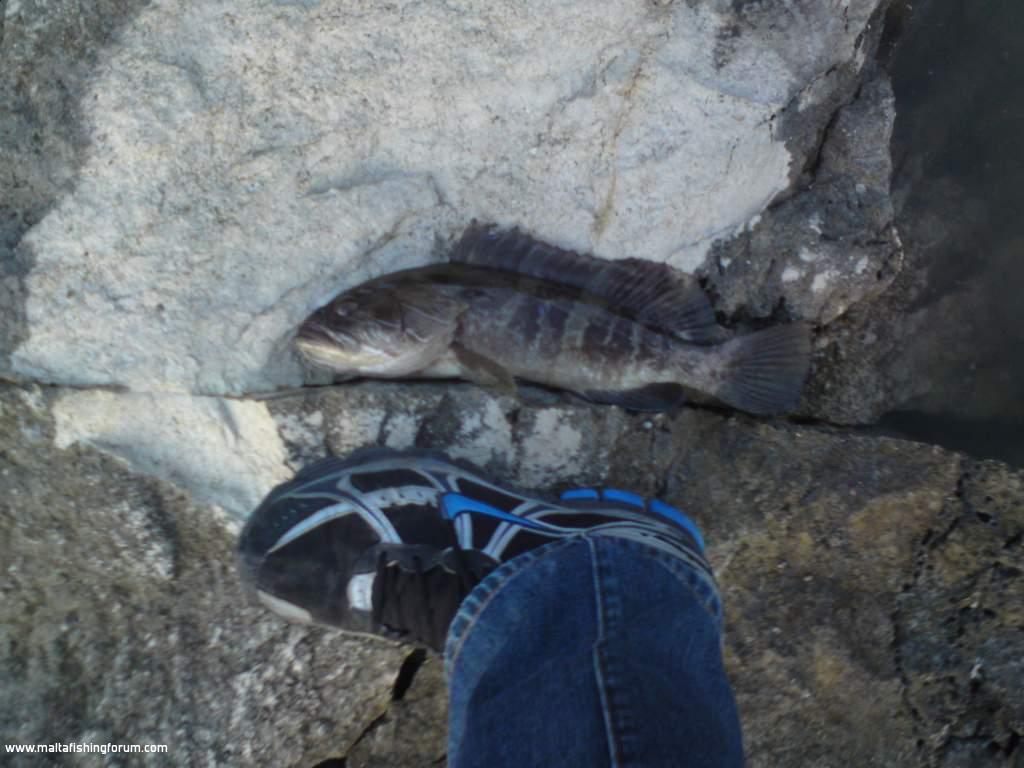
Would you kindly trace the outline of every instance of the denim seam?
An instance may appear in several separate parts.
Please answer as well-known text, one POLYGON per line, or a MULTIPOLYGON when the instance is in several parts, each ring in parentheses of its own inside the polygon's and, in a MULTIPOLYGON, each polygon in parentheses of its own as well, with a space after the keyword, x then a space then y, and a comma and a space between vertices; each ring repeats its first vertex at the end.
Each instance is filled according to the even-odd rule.
POLYGON ((610 703, 607 694, 607 681, 602 662, 601 648, 606 639, 605 614, 602 602, 603 595, 602 584, 599 574, 598 558, 593 537, 585 537, 590 551, 597 629, 597 637, 592 646, 592 657, 596 686, 600 700, 607 740, 609 764, 613 768, 619 768, 618 749, 615 739, 615 731, 610 703))
MULTIPOLYGON (((505 584, 533 562, 581 539, 593 541, 594 537, 585 532, 558 540, 521 554, 504 563, 477 585, 464 600, 451 624, 444 653, 446 677, 450 675, 468 635, 487 606, 505 584)), ((620 546, 638 551, 655 560, 669 571, 698 601, 711 616, 722 636, 721 600, 718 613, 712 608, 712 598, 718 591, 717 584, 686 563, 656 549, 640 543, 609 536, 600 536, 602 540, 614 541, 620 546), (709 588, 707 596, 702 595, 689 583, 691 575, 705 582, 709 588)), ((597 556, 592 543, 590 547, 592 559, 597 556)))
POLYGON ((623 540, 617 540, 619 545, 631 549, 639 549, 656 561, 665 568, 695 597, 698 602, 712 618, 721 635, 722 626, 721 599, 717 582, 684 562, 653 548, 638 542, 623 540), (701 595, 690 582, 691 576, 705 584, 708 588, 708 595, 701 595), (716 602, 718 606, 717 612, 714 608, 716 602))
POLYGON ((445 666, 448 673, 453 668, 467 637, 492 599, 499 593, 500 589, 518 573, 518 568, 514 573, 502 574, 502 578, 488 585, 481 590, 482 594, 473 594, 484 585, 483 581, 464 600, 450 627, 445 656, 446 660, 445 666), (458 630, 454 631, 457 623, 459 625, 458 630))
POLYGON ((577 537, 573 536, 558 540, 521 554, 504 563, 484 578, 463 601, 451 623, 445 645, 444 658, 445 675, 449 678, 468 636, 487 607, 506 584, 532 563, 576 541, 577 537))

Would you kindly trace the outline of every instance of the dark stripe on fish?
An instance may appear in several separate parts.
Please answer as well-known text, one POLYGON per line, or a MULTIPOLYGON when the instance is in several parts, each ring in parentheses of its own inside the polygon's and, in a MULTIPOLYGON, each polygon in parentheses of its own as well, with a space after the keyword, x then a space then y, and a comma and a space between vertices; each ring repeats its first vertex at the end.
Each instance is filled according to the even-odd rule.
POLYGON ((566 325, 563 334, 563 350, 571 349, 581 351, 585 350, 585 334, 589 324, 587 316, 578 303, 567 302, 568 314, 566 325))
POLYGON ((541 357, 553 360, 557 359, 564 349, 565 331, 570 312, 570 308, 567 302, 558 301, 548 303, 548 311, 544 314, 537 352, 541 357))
POLYGON ((611 335, 612 329, 611 316, 605 318, 589 317, 587 321, 583 334, 582 352, 588 356, 597 357, 605 355, 606 345, 611 335))
POLYGON ((634 346, 633 339, 633 332, 637 325, 634 321, 623 317, 615 317, 612 326, 611 338, 606 343, 605 348, 608 356, 614 356, 621 366, 625 356, 632 356, 634 346))
POLYGON ((644 327, 638 327, 640 339, 636 346, 637 353, 634 360, 635 366, 651 368, 661 367, 669 354, 669 340, 663 335, 649 332, 644 327))
POLYGON ((531 346, 537 337, 540 326, 539 321, 539 311, 542 304, 529 296, 520 294, 512 307, 512 312, 509 322, 509 330, 517 336, 525 346, 531 346))

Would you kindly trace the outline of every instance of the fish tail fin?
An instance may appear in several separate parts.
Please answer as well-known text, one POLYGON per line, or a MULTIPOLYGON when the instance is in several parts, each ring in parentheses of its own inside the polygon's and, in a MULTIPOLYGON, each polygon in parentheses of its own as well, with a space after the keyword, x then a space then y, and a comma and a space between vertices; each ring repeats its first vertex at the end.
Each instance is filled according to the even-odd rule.
POLYGON ((719 383, 715 396, 732 407, 757 415, 777 415, 793 411, 799 402, 810 366, 810 327, 804 323, 774 327, 736 338, 724 343, 718 348, 722 353, 719 383))

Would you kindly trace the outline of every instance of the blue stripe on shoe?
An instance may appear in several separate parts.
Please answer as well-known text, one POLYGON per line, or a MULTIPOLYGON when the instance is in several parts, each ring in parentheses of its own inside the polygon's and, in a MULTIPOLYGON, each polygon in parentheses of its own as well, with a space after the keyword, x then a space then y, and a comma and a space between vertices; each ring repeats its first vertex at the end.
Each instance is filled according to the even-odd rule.
POLYGON ((611 488, 603 490, 603 497, 607 500, 622 502, 641 509, 645 507, 645 499, 638 494, 611 488))
POLYGON ((571 500, 599 500, 599 494, 595 489, 585 488, 567 490, 562 493, 560 498, 564 501, 571 500))
POLYGON ((475 513, 520 525, 525 528, 548 532, 552 530, 550 526, 501 510, 476 500, 457 493, 447 493, 442 496, 440 505, 443 515, 450 520, 455 520, 458 515, 465 513, 475 513))
POLYGON ((702 554, 705 550, 705 543, 702 535, 699 529, 693 521, 687 516, 676 508, 669 505, 662 501, 656 499, 649 502, 649 509, 671 520, 679 525, 687 531, 694 539, 702 554))
POLYGON ((568 490, 562 493, 560 498, 564 501, 583 500, 597 500, 602 499, 624 503, 642 509, 647 509, 664 517, 675 523, 685 530, 694 540, 703 555, 705 548, 705 543, 700 530, 692 520, 679 510, 660 500, 655 499, 648 502, 640 495, 630 492, 612 488, 605 489, 601 492, 591 488, 581 488, 568 490))

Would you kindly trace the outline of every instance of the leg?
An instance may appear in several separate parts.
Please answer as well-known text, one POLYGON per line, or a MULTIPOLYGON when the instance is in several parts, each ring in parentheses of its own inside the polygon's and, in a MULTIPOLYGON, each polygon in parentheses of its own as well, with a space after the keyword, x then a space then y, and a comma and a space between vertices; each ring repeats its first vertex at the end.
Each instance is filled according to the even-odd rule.
POLYGON ((685 515, 669 505, 617 489, 576 488, 555 501, 497 486, 471 467, 430 452, 370 449, 343 459, 329 458, 309 466, 273 490, 251 516, 239 539, 242 572, 266 606, 287 617, 411 640, 445 652, 451 685, 450 760, 455 768, 466 766, 738 766, 743 763, 739 724, 720 655, 720 605, 699 532, 685 515))
POLYGON ((464 600, 450 631, 445 655, 450 681, 449 764, 454 768, 474 766, 630 766, 688 768, 741 766, 743 759, 738 715, 722 664, 720 645, 720 608, 714 587, 700 572, 670 555, 612 537, 582 535, 530 551, 506 563, 490 575, 464 600))

